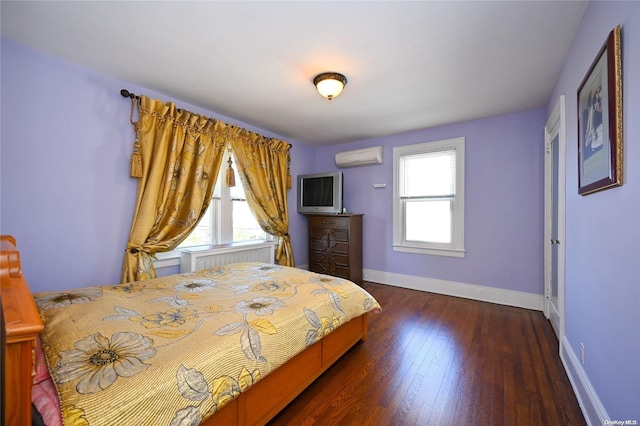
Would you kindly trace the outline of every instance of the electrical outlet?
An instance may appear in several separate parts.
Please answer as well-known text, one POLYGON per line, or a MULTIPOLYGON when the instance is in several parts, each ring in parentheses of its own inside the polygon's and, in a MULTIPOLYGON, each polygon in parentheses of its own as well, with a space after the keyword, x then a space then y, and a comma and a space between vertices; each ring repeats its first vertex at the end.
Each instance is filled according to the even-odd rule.
POLYGON ((585 347, 583 343, 581 341, 580 346, 580 359, 583 366, 585 363, 585 347))

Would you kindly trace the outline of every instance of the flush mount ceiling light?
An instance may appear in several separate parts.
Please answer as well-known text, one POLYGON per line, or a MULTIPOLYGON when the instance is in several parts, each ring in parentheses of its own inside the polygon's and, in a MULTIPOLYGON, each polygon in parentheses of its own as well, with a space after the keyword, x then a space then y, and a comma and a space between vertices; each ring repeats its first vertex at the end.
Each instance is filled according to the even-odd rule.
POLYGON ((347 80, 345 76, 339 73, 331 72, 326 72, 318 75, 314 78, 313 83, 320 94, 330 100, 339 95, 342 91, 347 82, 347 80))

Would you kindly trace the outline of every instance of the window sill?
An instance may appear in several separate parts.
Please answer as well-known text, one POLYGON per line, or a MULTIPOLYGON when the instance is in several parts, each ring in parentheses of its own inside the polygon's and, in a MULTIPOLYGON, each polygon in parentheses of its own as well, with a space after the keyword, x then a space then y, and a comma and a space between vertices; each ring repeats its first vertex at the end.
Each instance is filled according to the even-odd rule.
POLYGON ((445 249, 431 248, 418 247, 414 246, 402 245, 393 245, 393 251, 413 253, 431 255, 464 258, 466 253, 464 249, 457 249, 449 248, 445 249))
POLYGON ((180 249, 175 249, 168 252, 156 253, 156 260, 153 260, 154 268, 161 268, 175 266, 180 266, 180 249))

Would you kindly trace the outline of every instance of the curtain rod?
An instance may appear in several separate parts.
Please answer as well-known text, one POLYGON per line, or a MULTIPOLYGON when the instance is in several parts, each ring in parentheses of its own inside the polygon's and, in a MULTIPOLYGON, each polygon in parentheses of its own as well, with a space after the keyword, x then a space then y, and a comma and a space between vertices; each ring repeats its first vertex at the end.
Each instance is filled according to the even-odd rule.
MULTIPOLYGON (((132 93, 125 89, 120 90, 120 94, 124 97, 128 97, 134 99, 139 99, 139 96, 132 93)), ((238 126, 232 125, 231 124, 231 128, 235 128, 238 126)), ((292 146, 290 143, 289 145, 290 149, 292 146)), ((179 111, 181 110, 179 109, 178 109, 179 111)))
POLYGON ((138 99, 139 97, 139 96, 132 93, 125 89, 122 89, 120 92, 120 94, 124 97, 128 97, 134 99, 132 98, 138 99))

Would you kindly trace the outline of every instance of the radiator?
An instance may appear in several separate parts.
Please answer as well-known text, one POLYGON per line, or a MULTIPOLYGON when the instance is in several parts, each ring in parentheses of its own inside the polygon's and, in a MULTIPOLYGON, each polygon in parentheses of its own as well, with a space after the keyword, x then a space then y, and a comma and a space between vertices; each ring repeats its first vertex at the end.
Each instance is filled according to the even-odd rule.
POLYGON ((274 264, 274 252, 275 242, 261 242, 259 243, 235 243, 212 246, 206 246, 195 248, 181 249, 180 260, 180 269, 181 273, 190 272, 217 267, 223 265, 239 262, 258 262, 274 264))

